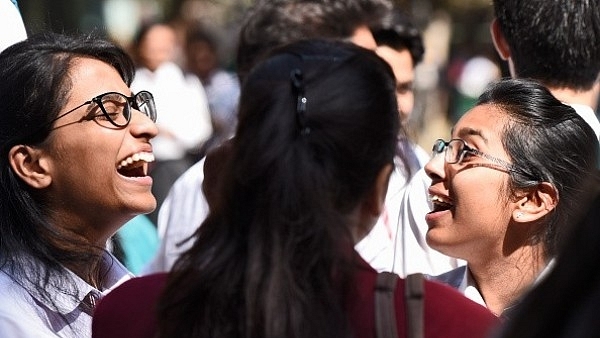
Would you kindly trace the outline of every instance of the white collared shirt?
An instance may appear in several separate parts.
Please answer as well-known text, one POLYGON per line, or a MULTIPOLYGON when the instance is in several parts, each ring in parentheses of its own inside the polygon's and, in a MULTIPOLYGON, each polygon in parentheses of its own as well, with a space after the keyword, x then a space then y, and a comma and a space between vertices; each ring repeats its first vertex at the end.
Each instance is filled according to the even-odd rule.
POLYGON ((594 131, 596 133, 596 137, 600 140, 600 122, 596 116, 594 110, 590 107, 586 105, 581 104, 577 104, 565 103, 575 109, 575 110, 590 126, 594 131))
MULTIPOLYGON (((43 294, 36 287, 35 281, 15 280, 6 270, 0 270, 0 337, 43 337, 53 337, 82 338, 91 337, 91 330, 92 314, 94 302, 125 281, 133 277, 121 263, 112 254, 106 253, 101 264, 102 273, 105 277, 103 284, 99 290, 88 284, 72 272, 68 271, 69 276, 73 284, 63 288, 51 283, 45 286, 43 294)), ((45 267, 38 265, 32 264, 34 271, 27 276, 32 276, 35 272, 43 273, 45 267)))
POLYGON ((2 51, 11 45, 26 39, 27 35, 25 27, 18 9, 10 0, 0 0, 0 31, 2 32, 0 35, 0 52, 2 51))
MULTIPOLYGON (((475 282, 472 278, 467 265, 467 267, 464 271, 463 277, 457 289, 459 292, 463 293, 466 297, 479 304, 483 306, 488 307, 487 306, 483 297, 477 288, 475 282)), ((538 284, 542 280, 547 276, 554 266, 555 261, 553 258, 544 268, 536 278, 530 287, 531 288, 538 284)))

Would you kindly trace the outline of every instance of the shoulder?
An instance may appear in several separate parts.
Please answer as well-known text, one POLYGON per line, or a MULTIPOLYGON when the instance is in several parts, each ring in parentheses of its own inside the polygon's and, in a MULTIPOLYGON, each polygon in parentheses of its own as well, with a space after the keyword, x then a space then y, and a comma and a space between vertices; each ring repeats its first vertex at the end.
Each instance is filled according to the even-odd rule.
POLYGON ((427 278, 450 286, 456 289, 458 289, 465 277, 466 270, 466 266, 462 266, 457 268, 456 268, 447 272, 436 276, 431 276, 427 278))
POLYGON ((207 157, 203 157, 202 159, 193 165, 188 169, 175 181, 174 185, 175 189, 186 190, 194 190, 200 187, 204 179, 204 166, 206 158, 207 157))
POLYGON ((425 280, 425 322, 427 326, 427 337, 486 337, 499 323, 499 319, 484 307, 468 299, 464 296, 448 286, 434 281, 425 280))
MULTIPOLYGON (((484 307, 468 299, 450 287, 436 282, 424 279, 424 323, 426 327, 425 338, 485 338, 498 323, 498 319, 484 307)), ((364 337, 373 336, 373 331, 375 327, 374 315, 375 311, 375 296, 377 272, 363 264, 358 267, 354 282, 355 287, 354 293, 348 300, 349 317, 352 323, 352 327, 356 336, 364 337)), ((406 285, 406 279, 398 278, 394 295, 394 305, 396 313, 397 326, 401 337, 405 336, 406 326, 406 311, 407 307, 405 299, 406 285)))
POLYGON ((594 131, 599 139, 600 141, 600 122, 598 118, 593 109, 589 106, 581 104, 569 104, 577 113, 579 115, 587 122, 594 131))
POLYGON ((237 76, 234 74, 230 72, 223 69, 219 69, 212 73, 211 78, 211 82, 215 81, 223 83, 231 83, 235 84, 238 83, 237 76))
POLYGON ((4 271, 0 271, 0 336, 5 337, 55 337, 56 333, 51 330, 48 326, 48 319, 43 306, 37 304, 35 298, 31 296, 25 288, 14 281, 11 276, 7 275, 4 271))
POLYGON ((133 338, 138 337, 152 337, 156 329, 156 308, 158 300, 166 284, 167 278, 167 273, 160 273, 131 279, 121 285, 102 298, 95 310, 92 326, 93 337, 97 338, 106 337, 116 338, 121 337, 133 338))

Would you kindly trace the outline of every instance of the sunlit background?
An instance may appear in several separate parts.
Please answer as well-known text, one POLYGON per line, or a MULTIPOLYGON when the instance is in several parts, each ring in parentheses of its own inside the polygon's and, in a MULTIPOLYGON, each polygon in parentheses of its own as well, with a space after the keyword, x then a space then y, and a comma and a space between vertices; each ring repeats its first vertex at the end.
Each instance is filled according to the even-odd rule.
MULTIPOLYGON (((411 123, 411 131, 417 142, 427 149, 436 138, 447 137, 452 123, 473 104, 474 96, 494 76, 493 67, 502 75, 506 75, 505 65, 498 58, 493 48, 488 28, 492 17, 491 0, 400 0, 395 3, 411 14, 423 33, 426 51, 425 60, 418 66, 416 88, 417 100, 411 123)), ((212 28, 219 33, 223 64, 233 70, 235 66, 233 60, 238 27, 245 10, 251 5, 252 0, 20 0, 19 4, 24 21, 29 34, 44 30, 63 32, 94 32, 111 39, 128 48, 142 22, 150 20, 164 20, 183 27, 188 24, 199 22, 212 28)))

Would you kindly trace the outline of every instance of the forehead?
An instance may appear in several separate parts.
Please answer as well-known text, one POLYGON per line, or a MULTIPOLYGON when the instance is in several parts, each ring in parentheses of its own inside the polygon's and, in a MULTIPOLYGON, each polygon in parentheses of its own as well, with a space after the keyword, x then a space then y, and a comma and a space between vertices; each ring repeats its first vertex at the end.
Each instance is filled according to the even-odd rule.
POLYGON ((89 58, 75 58, 72 63, 69 71, 69 75, 71 83, 71 98, 78 100, 83 99, 84 101, 101 94, 110 91, 114 91, 129 95, 130 91, 117 71, 114 67, 100 60, 89 58))
POLYGON ((357 27, 353 34, 350 38, 350 41, 359 46, 371 50, 375 50, 377 46, 375 40, 371 31, 366 25, 362 25, 357 27))
POLYGON ((403 67, 404 69, 408 70, 413 68, 412 58, 408 49, 397 50, 386 45, 382 45, 377 47, 376 51, 378 55, 391 64, 393 63, 403 67))
POLYGON ((142 43, 145 44, 159 45, 175 43, 176 39, 176 34, 174 30, 168 26, 162 25, 157 25, 150 28, 146 33, 142 40, 142 43))
POLYGON ((376 53, 388 63, 391 67, 396 77, 399 81, 412 81, 414 77, 414 68, 411 56, 409 51, 405 49, 399 51, 392 48, 388 46, 377 46, 376 53))
POLYGON ((454 127, 452 133, 453 137, 463 138, 467 136, 467 135, 478 134, 483 138, 487 140, 500 140, 501 135, 508 120, 506 114, 501 109, 496 106, 488 104, 476 106, 463 115, 454 127))

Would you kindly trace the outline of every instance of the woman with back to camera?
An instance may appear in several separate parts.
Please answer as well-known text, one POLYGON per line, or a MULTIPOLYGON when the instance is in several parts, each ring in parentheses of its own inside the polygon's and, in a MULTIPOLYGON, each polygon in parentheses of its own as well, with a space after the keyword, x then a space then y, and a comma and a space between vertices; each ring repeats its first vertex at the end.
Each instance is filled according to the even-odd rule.
POLYGON ((443 253, 467 261, 467 266, 449 272, 436 278, 457 288, 468 297, 486 306, 497 316, 509 316, 518 299, 526 291, 550 269, 559 241, 577 213, 580 205, 580 197, 598 162, 598 146, 595 134, 591 128, 573 109, 554 98, 546 88, 532 80, 515 80, 495 82, 480 98, 477 105, 463 116, 454 127, 451 141, 437 140, 433 148, 434 153, 443 155, 434 157, 424 168, 433 181, 429 190, 433 204, 433 211, 425 218, 428 224, 427 241, 430 246, 443 253))
MULTIPOLYGON (((242 90, 238 130, 226 153, 221 182, 210 195, 211 212, 196 234, 195 244, 176 262, 173 272, 134 279, 117 288, 99 304, 93 324, 94 337, 151 337, 157 332, 164 337, 375 337, 374 295, 377 273, 353 250, 353 245, 369 231, 380 214, 393 161, 399 126, 394 90, 394 78, 388 65, 373 52, 347 43, 318 41, 304 41, 280 48, 250 72, 242 90)), ((443 285, 427 281, 424 316, 426 337, 483 337, 496 320, 488 311, 443 285)), ((399 279, 394 299, 399 337, 405 337, 404 280, 399 279)))
POLYGON ((47 33, 33 36, 8 48, 0 54, 0 152, 0 337, 91 337, 91 317, 97 299, 131 275, 105 248, 109 238, 126 222, 138 214, 149 212, 155 208, 156 202, 150 191, 153 180, 147 176, 148 163, 154 160, 149 140, 157 134, 153 96, 148 92, 132 93, 129 87, 133 74, 133 63, 124 51, 109 42, 90 37, 75 37, 47 33))

